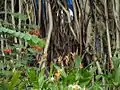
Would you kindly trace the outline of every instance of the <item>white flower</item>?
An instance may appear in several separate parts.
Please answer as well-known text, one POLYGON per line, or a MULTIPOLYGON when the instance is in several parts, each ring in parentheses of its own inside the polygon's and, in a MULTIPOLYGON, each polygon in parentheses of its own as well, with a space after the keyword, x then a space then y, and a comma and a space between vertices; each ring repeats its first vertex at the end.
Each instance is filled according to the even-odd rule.
POLYGON ((53 82, 55 80, 54 77, 51 77, 50 80, 51 81, 53 82))
POLYGON ((73 85, 70 84, 68 87, 68 90, 81 90, 82 88, 78 85, 77 84, 73 85))
POLYGON ((72 88, 74 86, 70 84, 68 87, 68 88, 72 88))
POLYGON ((81 90, 81 87, 80 86, 76 84, 77 85, 73 85, 72 89, 73 87, 73 90, 81 90))

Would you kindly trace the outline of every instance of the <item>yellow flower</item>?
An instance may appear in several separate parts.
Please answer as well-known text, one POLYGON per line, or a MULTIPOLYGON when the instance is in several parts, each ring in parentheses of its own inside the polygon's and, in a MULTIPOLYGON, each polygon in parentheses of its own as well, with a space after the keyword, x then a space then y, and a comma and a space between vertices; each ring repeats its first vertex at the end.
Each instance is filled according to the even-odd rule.
POLYGON ((61 74, 60 71, 57 71, 55 74, 56 81, 57 80, 59 80, 61 74))

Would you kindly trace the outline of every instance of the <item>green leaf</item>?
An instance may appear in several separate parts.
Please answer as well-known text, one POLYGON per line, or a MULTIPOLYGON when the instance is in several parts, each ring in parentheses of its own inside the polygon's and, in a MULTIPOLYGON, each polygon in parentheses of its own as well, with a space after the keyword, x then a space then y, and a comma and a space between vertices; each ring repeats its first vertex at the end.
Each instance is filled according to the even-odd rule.
POLYGON ((50 83, 47 88, 49 88, 46 90, 58 90, 58 86, 54 84, 52 84, 50 83))
POLYGON ((1 70, 0 74, 5 75, 3 76, 8 77, 12 76, 12 72, 10 71, 4 71, 6 70, 2 71, 1 70))
POLYGON ((62 69, 58 66, 54 64, 52 65, 56 68, 55 69, 59 70, 62 69))
POLYGON ((120 63, 119 65, 115 72, 115 82, 120 84, 120 63))
POLYGON ((103 89, 100 85, 100 84, 95 82, 94 85, 89 89, 92 90, 103 90, 103 89))
POLYGON ((14 17, 22 20, 26 20, 27 18, 27 16, 21 13, 11 13, 10 11, 10 14, 14 16, 14 17))
POLYGON ((113 56, 115 57, 111 58, 113 59, 114 68, 117 69, 120 63, 120 57, 113 56))
POLYGON ((79 57, 78 55, 75 60, 75 67, 78 68, 80 67, 81 59, 80 55, 79 57))
POLYGON ((36 76, 36 72, 34 68, 30 68, 32 69, 28 69, 27 74, 28 72, 28 77, 31 83, 33 83, 37 81, 38 79, 37 74, 36 76))
POLYGON ((53 62, 51 62, 50 67, 50 71, 49 76, 50 78, 53 74, 53 62))
POLYGON ((10 34, 14 34, 16 32, 13 30, 8 30, 9 35, 10 34))
POLYGON ((22 32, 15 32, 14 35, 15 37, 19 37, 21 33, 22 32))
POLYGON ((67 76, 66 72, 65 71, 63 67, 61 71, 62 76, 66 78, 67 76))
POLYGON ((3 27, 2 26, 0 30, 3 32, 7 32, 9 30, 3 27))
POLYGON ((91 80, 93 76, 94 75, 90 72, 86 70, 82 69, 80 69, 76 74, 76 79, 75 77, 76 82, 78 79, 81 86, 86 86, 91 80))
POLYGON ((45 82, 44 77, 44 75, 45 69, 43 68, 40 73, 39 76, 38 82, 39 84, 39 89, 41 90, 45 82))
POLYGON ((36 36, 32 36, 32 38, 31 38, 33 43, 37 44, 39 42, 39 38, 36 36))
POLYGON ((37 44, 42 48, 44 48, 45 44, 45 41, 41 39, 39 39, 39 42, 37 44))
POLYGON ((9 90, 8 87, 7 83, 0 83, 0 90, 9 90))
POLYGON ((3 28, 1 26, 0 28, 0 32, 3 32, 3 28))
POLYGON ((38 80, 39 84, 39 89, 42 89, 43 86, 45 81, 44 78, 44 76, 40 76, 38 80))
POLYGON ((9 89, 10 90, 14 90, 16 85, 20 82, 19 76, 20 78, 20 73, 16 71, 13 73, 13 76, 8 85, 9 89))
POLYGON ((31 35, 27 33, 26 33, 24 37, 23 38, 27 41, 31 39, 31 35))
POLYGON ((18 90, 23 90, 24 86, 25 86, 25 82, 21 82, 19 86, 18 85, 18 90))
POLYGON ((24 33, 20 33, 19 38, 23 39, 22 38, 26 35, 24 33))

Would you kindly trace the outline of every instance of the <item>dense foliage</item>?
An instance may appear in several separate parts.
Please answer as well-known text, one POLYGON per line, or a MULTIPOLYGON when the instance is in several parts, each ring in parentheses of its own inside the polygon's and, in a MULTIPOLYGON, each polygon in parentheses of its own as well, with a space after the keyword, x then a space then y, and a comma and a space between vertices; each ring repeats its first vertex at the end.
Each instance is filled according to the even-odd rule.
POLYGON ((0 54, 0 90, 120 90, 120 26, 119 28, 120 20, 120 0, 0 0, 0 54))

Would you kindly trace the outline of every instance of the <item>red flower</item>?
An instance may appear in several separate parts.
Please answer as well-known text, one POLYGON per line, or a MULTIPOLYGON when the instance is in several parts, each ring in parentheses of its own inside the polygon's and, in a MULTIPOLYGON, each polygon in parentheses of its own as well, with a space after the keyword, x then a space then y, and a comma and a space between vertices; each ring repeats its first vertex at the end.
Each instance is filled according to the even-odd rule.
POLYGON ((42 49, 40 46, 36 45, 35 45, 31 47, 37 51, 41 51, 42 49))
POLYGON ((38 29, 36 29, 31 31, 28 33, 32 35, 40 36, 40 30, 38 29))
POLYGON ((5 52, 3 53, 8 53, 8 54, 12 53, 12 49, 9 48, 7 49, 2 50, 5 52))

